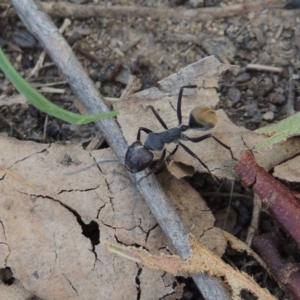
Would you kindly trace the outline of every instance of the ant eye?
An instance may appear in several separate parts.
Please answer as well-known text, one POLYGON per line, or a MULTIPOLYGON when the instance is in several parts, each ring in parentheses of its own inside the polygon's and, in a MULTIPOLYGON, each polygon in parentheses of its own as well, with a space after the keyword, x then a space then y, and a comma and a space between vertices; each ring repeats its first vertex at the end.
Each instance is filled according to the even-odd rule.
POLYGON ((191 111, 189 119, 189 128, 203 131, 208 130, 214 127, 218 121, 216 113, 209 107, 207 106, 197 106, 191 111))

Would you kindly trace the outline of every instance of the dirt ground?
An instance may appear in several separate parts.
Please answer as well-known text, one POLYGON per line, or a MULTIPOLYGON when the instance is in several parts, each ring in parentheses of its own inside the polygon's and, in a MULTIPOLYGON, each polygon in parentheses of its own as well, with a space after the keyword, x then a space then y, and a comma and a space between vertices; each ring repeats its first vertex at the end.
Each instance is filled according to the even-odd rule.
MULTIPOLYGON (((219 84, 220 101, 217 108, 222 108, 236 125, 252 130, 280 120, 300 110, 299 83, 300 53, 299 10, 284 10, 285 1, 278 1, 269 9, 262 3, 256 10, 239 13, 235 16, 225 17, 212 16, 210 20, 183 20, 179 18, 147 17, 140 16, 138 8, 149 7, 165 10, 169 8, 181 9, 195 9, 204 4, 208 7, 224 7, 245 2, 241 1, 199 1, 193 0, 145 1, 115 0, 105 2, 107 6, 136 6, 136 12, 126 17, 107 17, 83 19, 71 18, 71 25, 65 30, 64 35, 97 87, 105 97, 118 98, 126 86, 129 74, 137 76, 140 80, 142 90, 156 85, 158 81, 174 73, 180 69, 207 56, 215 55, 221 62, 237 66, 224 74, 219 84)), ((86 146, 97 133, 92 125, 77 126, 66 124, 49 116, 45 127, 45 114, 26 104, 19 103, 10 105, 1 104, 1 97, 15 95, 15 90, 0 72, 0 131, 16 138, 44 143, 71 141, 86 146)), ((7 17, 3 15, 0 19, 0 44, 11 61, 19 72, 26 78, 36 64, 43 50, 17 17, 7 17)), ((53 87, 53 90, 43 91, 44 95, 56 103, 71 111, 77 111, 73 104, 74 96, 57 69, 46 55, 44 66, 27 81, 37 88, 53 87)), ((227 225, 236 236, 243 239, 251 217, 252 204, 245 200, 249 194, 242 187, 236 186, 235 193, 246 193, 246 197, 234 198, 231 204, 230 218, 231 224, 227 225)), ((269 288, 278 299, 290 299, 267 273, 257 266, 250 267, 249 258, 229 250, 223 258, 240 269, 247 269, 256 280, 269 288)), ((215 214, 217 220, 221 223, 229 203, 229 196, 220 197, 216 200, 212 195, 218 189, 208 176, 199 174, 188 181, 207 196, 209 206, 215 214)), ((181 299, 202 299, 191 280, 179 276, 177 281, 186 283, 185 291, 181 299)), ((268 214, 262 213, 261 232, 267 232, 274 225, 268 214)), ((104 1, 74 1, 68 1, 77 4, 103 4, 104 1)), ((229 192, 231 187, 229 182, 224 181, 221 191, 225 194, 229 192)), ((64 18, 54 18, 55 24, 60 28, 64 18)), ((244 295, 243 299, 254 299, 249 295, 244 295)), ((2 13, 6 12, 3 6, 2 13)))

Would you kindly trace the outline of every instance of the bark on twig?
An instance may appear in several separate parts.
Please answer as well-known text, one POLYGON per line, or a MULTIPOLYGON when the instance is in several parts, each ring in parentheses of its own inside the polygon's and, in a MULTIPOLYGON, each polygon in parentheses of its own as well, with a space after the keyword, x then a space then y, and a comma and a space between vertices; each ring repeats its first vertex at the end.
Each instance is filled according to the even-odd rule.
MULTIPOLYGON (((273 5, 278 5, 282 7, 282 0, 265 0, 263 1, 256 1, 248 3, 247 2, 239 4, 230 5, 225 7, 213 7, 183 10, 176 8, 171 9, 161 8, 156 8, 132 6, 111 6, 89 5, 80 5, 67 2, 58 2, 42 3, 42 7, 50 16, 63 18, 70 17, 80 19, 84 19, 93 17, 102 18, 119 18, 132 17, 141 18, 139 17, 147 18, 149 17, 153 19, 173 19, 191 21, 204 21, 217 18, 230 17, 253 11, 258 11, 272 6, 273 5)), ((8 17, 14 14, 13 10, 8 10, 8 17)))
POLYGON ((286 288, 294 299, 300 299, 300 272, 299 267, 297 262, 292 262, 287 258, 282 255, 281 250, 280 239, 278 235, 275 231, 270 231, 272 232, 255 237, 253 241, 254 246, 257 250, 260 256, 262 257, 268 268, 268 269, 276 279, 282 286, 286 288))
POLYGON ((299 226, 300 210, 300 206, 293 193, 293 192, 267 172, 267 171, 258 165, 250 152, 246 152, 239 160, 235 166, 235 170, 239 177, 242 183, 246 187, 251 187, 254 193, 261 199, 262 203, 268 211, 274 218, 279 226, 293 238, 299 247, 300 245, 300 230, 299 226))
MULTIPOLYGON (((74 93, 86 108, 89 113, 95 114, 100 112, 109 111, 104 103, 103 98, 74 55, 71 49, 50 19, 33 0, 11 0, 18 15, 27 27, 36 37, 61 71, 70 85, 74 93)), ((190 253, 190 247, 188 241, 187 231, 182 221, 170 203, 167 197, 154 176, 150 176, 138 183, 138 188, 160 225, 180 256, 185 259, 189 257, 190 253)), ((109 118, 95 122, 97 127, 102 133, 109 144, 115 152, 122 164, 128 146, 117 124, 113 118, 109 118)), ((231 299, 225 288, 220 282, 213 278, 208 278, 202 274, 197 274, 192 277, 206 299, 231 299)), ((142 172, 136 176, 138 182, 146 173, 142 172)))

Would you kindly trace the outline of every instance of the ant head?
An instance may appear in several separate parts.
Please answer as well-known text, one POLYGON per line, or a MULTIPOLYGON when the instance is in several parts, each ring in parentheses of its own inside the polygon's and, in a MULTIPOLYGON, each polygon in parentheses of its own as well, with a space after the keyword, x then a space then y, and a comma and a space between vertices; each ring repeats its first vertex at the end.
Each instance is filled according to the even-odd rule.
POLYGON ((154 158, 154 156, 152 152, 151 152, 142 145, 140 141, 136 141, 129 147, 126 153, 125 158, 125 165, 126 169, 132 173, 136 173, 145 170, 152 162, 154 158))
POLYGON ((206 106, 197 106, 191 111, 189 119, 189 128, 199 130, 205 131, 210 129, 213 128, 216 124, 218 120, 216 113, 210 107, 206 106))

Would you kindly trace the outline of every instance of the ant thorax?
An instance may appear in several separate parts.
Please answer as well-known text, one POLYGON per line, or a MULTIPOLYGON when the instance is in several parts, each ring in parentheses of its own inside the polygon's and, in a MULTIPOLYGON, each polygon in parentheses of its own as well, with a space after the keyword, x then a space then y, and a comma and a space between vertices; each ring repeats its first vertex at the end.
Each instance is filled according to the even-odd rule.
POLYGON ((179 126, 167 130, 162 132, 156 133, 153 132, 149 133, 145 141, 144 146, 147 149, 153 151, 160 151, 164 149, 166 143, 167 144, 173 143, 178 140, 179 140, 182 134, 182 131, 181 126, 179 126))

